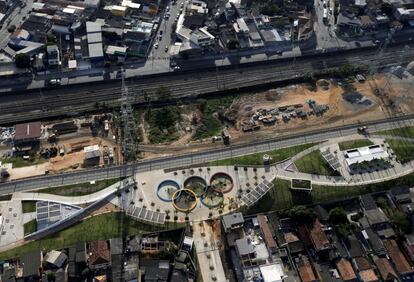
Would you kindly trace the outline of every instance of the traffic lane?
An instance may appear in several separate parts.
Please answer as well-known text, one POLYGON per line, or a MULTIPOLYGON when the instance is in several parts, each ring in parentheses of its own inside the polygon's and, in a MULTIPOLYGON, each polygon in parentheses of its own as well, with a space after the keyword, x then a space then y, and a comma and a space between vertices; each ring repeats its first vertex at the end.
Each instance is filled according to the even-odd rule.
MULTIPOLYGON (((229 158, 252 153, 262 152, 277 148, 282 148, 301 144, 319 142, 333 138, 351 135, 356 133, 361 124, 353 124, 335 128, 330 128, 307 133, 302 136, 285 136, 280 140, 264 140, 251 144, 247 144, 236 146, 231 146, 226 148, 170 157, 149 160, 123 166, 118 166, 65 173, 58 175, 42 176, 29 179, 10 182, 0 184, 0 194, 6 194, 14 192, 49 187, 81 183, 97 180, 128 176, 138 172, 142 172, 160 169, 174 168, 193 165, 220 159, 229 158)), ((404 126, 414 125, 414 115, 410 115, 387 120, 375 121, 368 123, 370 130, 381 130, 404 126)))

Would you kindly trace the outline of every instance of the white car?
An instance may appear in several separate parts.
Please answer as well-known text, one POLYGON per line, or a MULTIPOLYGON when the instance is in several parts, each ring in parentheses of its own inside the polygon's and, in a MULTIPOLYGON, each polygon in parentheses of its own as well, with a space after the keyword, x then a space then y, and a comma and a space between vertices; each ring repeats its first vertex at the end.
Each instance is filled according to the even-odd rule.
POLYGON ((159 43, 155 43, 154 46, 155 49, 158 49, 159 45, 159 43))

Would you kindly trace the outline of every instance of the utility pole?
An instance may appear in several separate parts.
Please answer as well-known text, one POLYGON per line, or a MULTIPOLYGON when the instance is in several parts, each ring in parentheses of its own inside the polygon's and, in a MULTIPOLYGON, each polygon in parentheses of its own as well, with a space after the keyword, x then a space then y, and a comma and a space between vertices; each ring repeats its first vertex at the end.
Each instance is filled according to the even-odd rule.
POLYGON ((123 155, 124 163, 126 163, 131 160, 135 160, 138 154, 138 149, 137 140, 134 139, 137 137, 137 128, 132 107, 128 89, 125 83, 125 73, 123 67, 121 70, 122 74, 121 97, 121 104, 122 126, 122 151, 123 155))

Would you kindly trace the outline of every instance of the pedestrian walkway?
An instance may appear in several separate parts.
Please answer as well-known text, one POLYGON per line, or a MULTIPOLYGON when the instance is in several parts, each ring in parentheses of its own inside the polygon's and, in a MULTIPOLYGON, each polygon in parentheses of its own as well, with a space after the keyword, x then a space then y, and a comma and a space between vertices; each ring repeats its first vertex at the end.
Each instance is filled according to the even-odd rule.
POLYGON ((74 196, 70 197, 44 193, 32 192, 17 192, 13 194, 13 200, 28 201, 47 201, 59 203, 63 204, 76 205, 88 204, 99 200, 107 196, 112 193, 116 190, 120 188, 120 181, 106 188, 95 193, 81 196, 74 196))

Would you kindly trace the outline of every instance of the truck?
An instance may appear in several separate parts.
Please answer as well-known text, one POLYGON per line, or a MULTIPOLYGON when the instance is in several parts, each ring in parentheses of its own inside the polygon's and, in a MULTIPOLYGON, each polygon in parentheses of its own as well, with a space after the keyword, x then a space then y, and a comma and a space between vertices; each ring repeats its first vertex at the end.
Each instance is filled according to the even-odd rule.
POLYGON ((230 143, 230 139, 231 137, 229 133, 227 128, 224 128, 222 131, 222 136, 223 142, 225 145, 229 145, 230 143))

